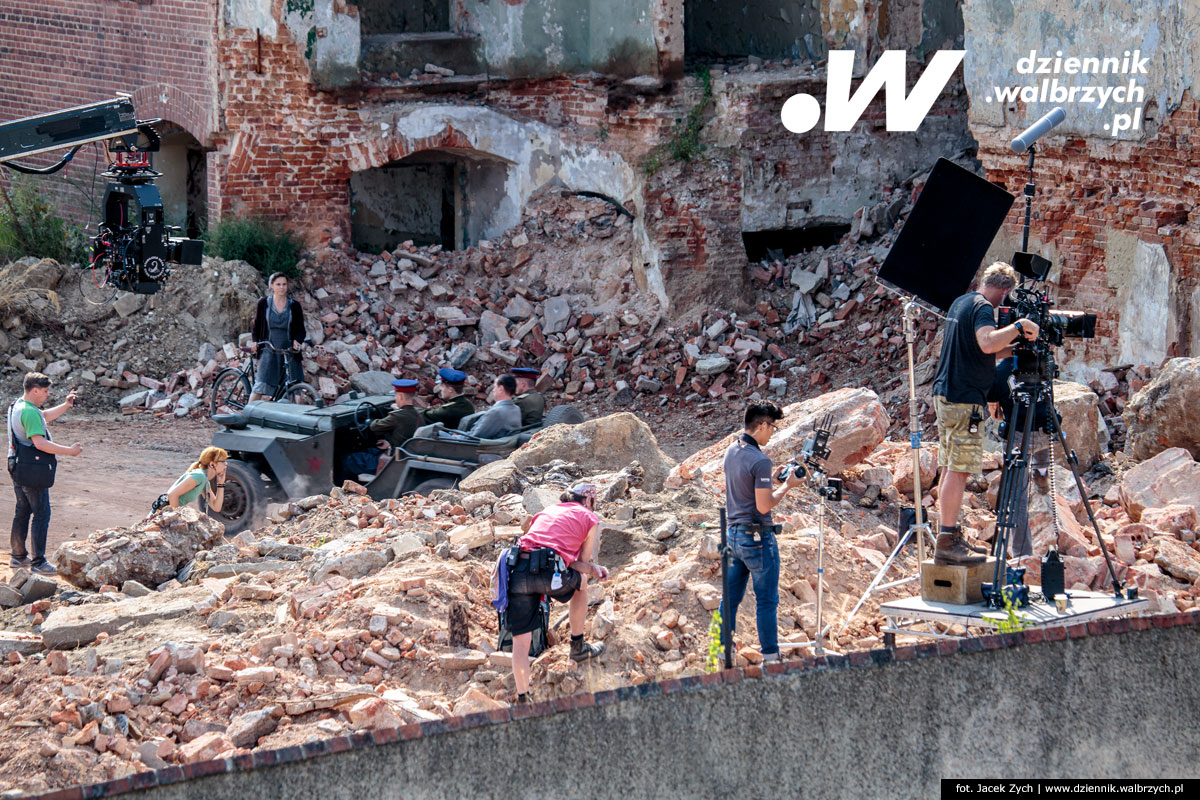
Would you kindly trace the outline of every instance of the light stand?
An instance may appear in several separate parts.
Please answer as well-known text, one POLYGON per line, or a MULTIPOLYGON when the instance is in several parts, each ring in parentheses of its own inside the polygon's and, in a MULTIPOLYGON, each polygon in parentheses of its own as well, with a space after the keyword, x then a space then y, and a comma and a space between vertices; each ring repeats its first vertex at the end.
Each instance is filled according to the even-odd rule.
MULTIPOLYGON (((843 623, 838 633, 842 633, 872 594, 919 580, 919 564, 925 560, 925 536, 932 538, 930 527, 923 514, 920 451, 922 436, 917 406, 914 355, 916 332, 915 316, 921 306, 912 296, 905 296, 903 308, 904 337, 906 342, 909 391, 909 427, 913 474, 915 521, 899 537, 891 553, 843 623), (918 550, 918 574, 884 584, 880 583, 915 533, 918 550)), ((880 284, 891 290, 887 284, 880 284)))

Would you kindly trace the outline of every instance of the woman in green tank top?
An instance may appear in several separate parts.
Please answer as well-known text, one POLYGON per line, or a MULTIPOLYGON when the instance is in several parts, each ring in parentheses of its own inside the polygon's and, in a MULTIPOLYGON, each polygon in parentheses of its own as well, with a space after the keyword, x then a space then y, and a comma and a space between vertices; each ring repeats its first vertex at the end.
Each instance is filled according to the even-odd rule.
POLYGON ((226 473, 228 454, 225 450, 215 447, 207 447, 200 456, 175 483, 167 494, 169 507, 176 508, 189 504, 204 494, 210 511, 220 511, 223 504, 223 492, 226 473))

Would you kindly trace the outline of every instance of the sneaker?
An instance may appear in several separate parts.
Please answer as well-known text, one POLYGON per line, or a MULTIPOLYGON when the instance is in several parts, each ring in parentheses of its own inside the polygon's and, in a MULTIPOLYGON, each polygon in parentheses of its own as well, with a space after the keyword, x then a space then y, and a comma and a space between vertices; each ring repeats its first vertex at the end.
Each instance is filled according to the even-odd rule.
POLYGON ((10 560, 10 566, 15 568, 22 567, 26 567, 31 564, 31 560, 28 556, 22 557, 12 556, 10 560))
POLYGON ((579 662, 596 657, 603 653, 606 646, 602 643, 589 644, 580 640, 577 646, 575 642, 571 642, 569 657, 574 661, 579 662))
POLYGON ((30 568, 31 572, 36 574, 43 575, 58 576, 58 571, 54 566, 47 562, 43 561, 43 562, 30 568))

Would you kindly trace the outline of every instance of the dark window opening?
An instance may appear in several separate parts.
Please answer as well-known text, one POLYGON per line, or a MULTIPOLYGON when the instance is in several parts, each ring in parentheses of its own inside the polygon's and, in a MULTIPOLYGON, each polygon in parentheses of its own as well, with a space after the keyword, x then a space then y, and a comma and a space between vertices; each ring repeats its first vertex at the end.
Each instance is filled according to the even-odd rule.
POLYGON ((181 228, 180 233, 189 237, 198 237, 206 222, 207 214, 207 162, 206 153, 194 137, 171 123, 163 123, 157 126, 162 137, 161 149, 154 157, 155 169, 163 175, 155 181, 162 196, 165 224, 181 228))
POLYGON ((839 243, 843 236, 850 232, 851 226, 846 224, 823 224, 806 226, 805 228, 751 232, 742 232, 743 240, 749 262, 754 263, 765 261, 781 260, 790 256, 818 248, 833 246, 839 243))
POLYGON ((694 67, 724 58, 743 58, 751 55, 769 59, 791 58, 806 61, 815 61, 826 56, 820 13, 821 0, 684 0, 685 60, 694 67))
POLYGON ((358 0, 361 35, 370 35, 394 33, 420 33, 443 32, 450 30, 450 0, 358 0))

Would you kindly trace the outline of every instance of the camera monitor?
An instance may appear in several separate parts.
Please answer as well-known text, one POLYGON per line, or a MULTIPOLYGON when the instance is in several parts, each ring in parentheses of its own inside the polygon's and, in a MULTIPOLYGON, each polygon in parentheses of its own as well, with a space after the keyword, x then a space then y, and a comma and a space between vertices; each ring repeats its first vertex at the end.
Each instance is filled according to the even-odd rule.
POLYGON ((913 209, 879 272, 879 282, 906 295, 913 295, 935 311, 944 314, 955 299, 966 292, 974 275, 1014 201, 1015 197, 1004 189, 945 159, 939 157, 913 209))

